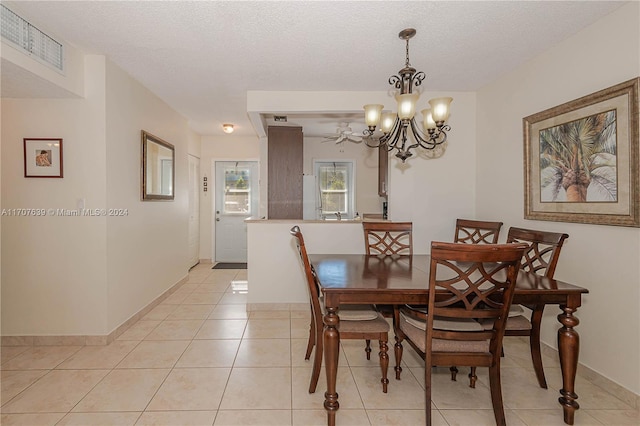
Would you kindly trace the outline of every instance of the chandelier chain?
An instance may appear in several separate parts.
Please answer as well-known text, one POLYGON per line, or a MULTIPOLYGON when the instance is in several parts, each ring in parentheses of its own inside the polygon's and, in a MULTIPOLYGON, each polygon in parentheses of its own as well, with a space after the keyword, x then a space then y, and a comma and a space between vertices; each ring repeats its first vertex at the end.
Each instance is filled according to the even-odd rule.
POLYGON ((410 67, 409 52, 409 39, 407 39, 406 42, 406 60, 405 65, 406 67, 410 67))

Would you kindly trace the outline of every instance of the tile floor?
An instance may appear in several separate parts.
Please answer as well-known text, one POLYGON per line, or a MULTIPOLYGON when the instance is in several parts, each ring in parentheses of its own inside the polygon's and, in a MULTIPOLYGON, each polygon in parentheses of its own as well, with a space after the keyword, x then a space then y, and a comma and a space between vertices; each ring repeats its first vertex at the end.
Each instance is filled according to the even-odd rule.
MULTIPOLYGON (((212 270, 210 265, 203 264, 190 271, 189 281, 108 346, 71 346, 3 347, 1 354, 1 425, 12 425, 325 425, 326 415, 322 407, 325 381, 322 373, 316 394, 307 393, 311 366, 303 359, 308 333, 308 313, 300 311, 282 312, 246 312, 246 270, 212 270)), ((397 382, 390 373, 389 394, 381 393, 377 358, 366 361, 361 341, 345 341, 342 345, 338 382, 341 408, 337 417, 339 425, 424 425, 423 364, 407 345, 402 380, 397 382)), ((538 388, 530 362, 527 342, 519 338, 509 338, 504 340, 506 356, 502 365, 504 401, 508 425, 562 425, 562 411, 557 401, 561 378, 557 359, 544 358, 550 390, 538 388)), ((433 397, 435 425, 494 425, 486 369, 479 369, 477 389, 469 389, 465 369, 461 368, 458 382, 450 382, 448 368, 435 370, 433 397)), ((581 408, 576 414, 576 425, 640 425, 639 412, 579 375, 577 385, 581 408)))

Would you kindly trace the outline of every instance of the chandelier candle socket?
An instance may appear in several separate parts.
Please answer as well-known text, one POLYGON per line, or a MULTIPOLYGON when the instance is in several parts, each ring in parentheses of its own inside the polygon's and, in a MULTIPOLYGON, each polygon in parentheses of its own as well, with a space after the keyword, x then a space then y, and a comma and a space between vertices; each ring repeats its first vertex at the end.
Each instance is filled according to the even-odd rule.
POLYGON ((389 83, 399 90, 396 95, 397 107, 397 113, 383 112, 384 106, 379 104, 368 104, 364 106, 365 114, 365 122, 368 128, 363 132, 365 143, 372 148, 383 148, 388 151, 397 150, 395 156, 405 162, 407 158, 413 156, 412 149, 419 147, 428 150, 433 150, 447 141, 447 131, 451 130, 450 126, 446 123, 449 117, 449 108, 452 98, 444 97, 429 100, 430 107, 421 111, 423 118, 423 129, 420 128, 415 119, 416 105, 421 94, 413 91, 414 87, 420 86, 425 78, 424 72, 418 72, 410 65, 409 56, 409 41, 416 33, 415 29, 410 28, 399 32, 399 38, 406 41, 406 56, 405 67, 400 70, 397 75, 392 75, 389 79, 389 83), (374 138, 374 133, 378 125, 382 135, 374 138), (413 141, 408 140, 408 135, 413 136, 413 141))

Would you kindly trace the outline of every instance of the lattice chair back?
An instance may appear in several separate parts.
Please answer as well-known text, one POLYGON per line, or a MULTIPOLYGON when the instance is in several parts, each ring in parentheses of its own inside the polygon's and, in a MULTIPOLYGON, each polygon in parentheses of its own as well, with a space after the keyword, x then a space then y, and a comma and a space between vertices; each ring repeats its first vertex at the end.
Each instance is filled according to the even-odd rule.
POLYGON ((511 227, 508 232, 507 243, 515 243, 520 242, 527 243, 529 247, 522 258, 521 269, 530 272, 550 278, 553 278, 556 268, 562 246, 564 241, 569 235, 565 233, 558 233, 511 227))
POLYGON ((412 232, 412 222, 363 222, 363 226, 365 242, 366 254, 373 255, 413 255, 412 232))
POLYGON ((502 222, 485 221, 481 221, 462 219, 457 219, 456 224, 456 228, 454 242, 472 244, 496 244, 498 241, 500 230, 503 224, 502 222))

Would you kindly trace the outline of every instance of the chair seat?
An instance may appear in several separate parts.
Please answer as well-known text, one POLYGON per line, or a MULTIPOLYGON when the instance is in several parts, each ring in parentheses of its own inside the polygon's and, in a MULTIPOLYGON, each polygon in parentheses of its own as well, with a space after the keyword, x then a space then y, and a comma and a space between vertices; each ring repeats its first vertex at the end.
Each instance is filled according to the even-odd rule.
POLYGON ((425 314, 427 313, 427 305, 410 305, 406 304, 405 307, 411 310, 425 314))
POLYGON ((346 320, 342 320, 342 309, 339 314, 341 319, 339 329, 341 333, 348 333, 352 332, 359 333, 388 333, 390 330, 390 325, 381 314, 378 314, 377 318, 370 320, 352 321, 346 320))
MULTIPOLYGON (((435 317, 433 321, 433 328, 439 330, 466 331, 483 331, 483 326, 473 319, 458 318, 454 319, 442 319, 435 317)), ((405 315, 401 313, 408 323, 417 328, 424 330, 426 330, 426 322, 405 315)))
MULTIPOLYGON (((489 352, 489 340, 473 341, 462 341, 433 339, 432 343, 433 347, 433 352, 465 352, 484 353, 489 352)), ((426 347, 426 326, 424 322, 410 318, 400 312, 400 328, 411 341, 424 352, 426 347)), ((438 320, 434 319, 434 329, 437 320, 444 326, 459 327, 455 330, 472 331, 480 331, 483 329, 480 324, 472 320, 475 324, 450 324, 454 321, 446 320, 438 320)), ((452 328, 441 328, 447 330, 452 328)))
POLYGON ((517 304, 515 305, 512 304, 510 307, 508 317, 515 317, 521 315, 523 315, 525 313, 524 308, 520 305, 517 304))
MULTIPOLYGON (((505 326, 505 330, 531 330, 532 326, 531 322, 525 317, 521 315, 512 317, 508 317, 505 326)), ((493 328, 493 320, 487 319, 480 322, 482 326, 485 330, 489 330, 493 328)))
MULTIPOLYGON (((373 305, 355 305, 345 304, 340 306, 338 314, 341 321, 365 321, 374 320, 379 317, 379 312, 375 309, 373 305)), ((326 310, 323 297, 319 297, 321 310, 323 315, 326 315, 326 310)))

